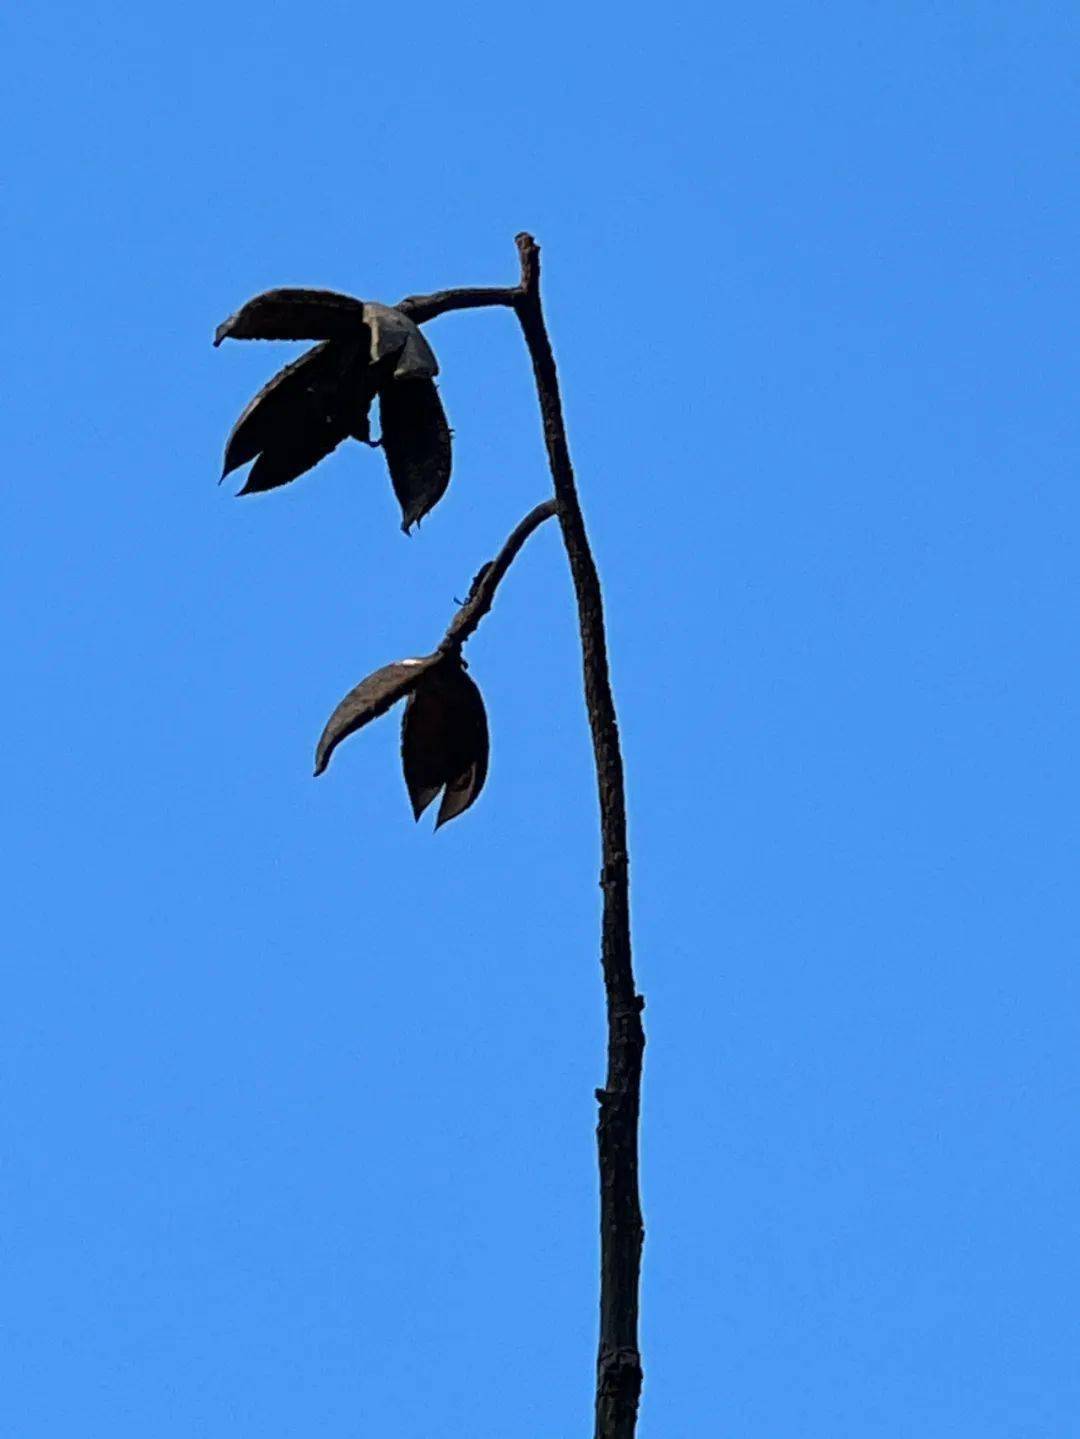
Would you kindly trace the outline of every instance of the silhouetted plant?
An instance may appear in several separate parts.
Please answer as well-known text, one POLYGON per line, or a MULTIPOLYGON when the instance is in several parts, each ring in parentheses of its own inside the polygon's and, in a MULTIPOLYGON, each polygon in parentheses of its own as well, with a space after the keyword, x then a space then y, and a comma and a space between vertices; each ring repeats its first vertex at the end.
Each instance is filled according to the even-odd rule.
POLYGON ((531 532, 557 514, 574 584, 582 646, 585 697, 593 744, 600 804, 603 906, 601 948, 608 1026, 606 1086, 597 1090, 601 1216, 600 1326, 595 1413, 595 1439, 633 1439, 642 1380, 637 1334, 642 1227, 638 1189, 638 1129, 644 1037, 632 966, 624 782, 617 723, 609 681, 601 590, 578 499, 562 413, 557 373, 541 306, 539 248, 529 234, 516 237, 522 271, 517 286, 460 288, 406 298, 393 308, 322 290, 273 290, 254 298, 219 327, 215 338, 312 340, 320 343, 268 382, 243 413, 227 441, 223 476, 254 459, 243 493, 274 488, 301 475, 349 437, 371 444, 368 415, 376 394, 380 398, 381 440, 407 532, 443 496, 450 476, 450 434, 434 383, 438 363, 418 326, 446 312, 495 306, 513 309, 531 357, 555 495, 523 519, 493 561, 481 568, 441 643, 429 654, 394 662, 370 674, 334 709, 317 747, 315 774, 323 773, 338 743, 403 700, 402 768, 416 819, 441 792, 436 828, 468 809, 483 788, 488 762, 488 727, 481 693, 467 672, 461 648, 491 607, 497 586, 531 532))
POLYGON ((438 502, 448 486, 451 469, 451 435, 434 381, 439 363, 418 326, 397 309, 328 291, 278 288, 255 297, 217 328, 215 346, 225 339, 318 340, 322 342, 279 372, 247 405, 227 439, 222 477, 255 460, 241 494, 261 492, 287 484, 317 464, 349 437, 371 446, 369 411, 378 394, 382 440, 393 487, 403 511, 402 529, 407 533, 438 502))
POLYGON ((329 718, 316 750, 315 775, 323 773, 335 748, 343 740, 403 700, 407 701, 402 722, 402 761, 405 780, 416 820, 440 792, 444 792, 435 828, 464 812, 477 799, 486 778, 489 746, 486 714, 479 688, 467 674, 461 648, 490 607, 497 585, 529 535, 545 520, 556 514, 556 503, 548 501, 536 507, 516 528, 495 560, 485 564, 475 576, 467 596, 438 648, 428 655, 400 660, 375 671, 345 696, 329 718))

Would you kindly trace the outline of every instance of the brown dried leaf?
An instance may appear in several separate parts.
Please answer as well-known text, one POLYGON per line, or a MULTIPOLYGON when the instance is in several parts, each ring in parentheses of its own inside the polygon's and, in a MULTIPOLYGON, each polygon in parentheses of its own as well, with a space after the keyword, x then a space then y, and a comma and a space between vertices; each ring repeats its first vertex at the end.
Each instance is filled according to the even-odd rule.
POLYGON ((312 467, 350 435, 367 439, 368 413, 374 394, 375 379, 360 343, 323 342, 278 373, 249 403, 231 432, 226 445, 222 477, 258 456, 241 494, 266 490, 286 483, 312 467))
POLYGON ((435 828, 464 812, 478 796, 486 778, 489 750, 486 715, 480 691, 463 669, 448 661, 426 673, 410 695, 402 721, 402 754, 404 774, 416 820, 444 787, 445 791, 435 828))
POLYGON ((394 662, 371 674, 345 696, 329 718, 317 747, 315 759, 315 776, 323 774, 334 750, 341 741, 384 713, 396 703, 410 694, 429 670, 440 663, 441 656, 436 654, 394 662))
POLYGON ((278 288, 263 293, 251 299, 219 326, 215 333, 214 345, 219 346, 225 338, 276 340, 323 340, 356 338, 362 334, 364 326, 364 305, 360 300, 334 291, 310 289, 278 288))
POLYGON ((380 416, 382 439, 393 487, 403 511, 402 529, 406 533, 430 511, 446 491, 450 478, 452 462, 451 434, 437 389, 430 379, 394 379, 380 388, 380 416))

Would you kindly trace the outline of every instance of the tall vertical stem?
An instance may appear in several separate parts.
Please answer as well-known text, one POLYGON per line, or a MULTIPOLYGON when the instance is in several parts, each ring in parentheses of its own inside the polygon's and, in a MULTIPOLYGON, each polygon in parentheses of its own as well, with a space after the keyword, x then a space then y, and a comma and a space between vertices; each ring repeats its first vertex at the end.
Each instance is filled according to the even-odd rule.
POLYGON ((606 995, 608 1034, 606 1084, 596 1092, 599 1103, 598 1141, 601 1200, 601 1284, 595 1439, 633 1439, 642 1378, 638 1339, 639 1283, 643 1231, 638 1184, 638 1129, 644 1035, 640 1016, 644 1001, 635 991, 630 933, 629 886, 624 777, 616 713, 610 683, 601 589, 579 502, 569 450, 555 362, 541 306, 539 248, 530 235, 520 233, 521 285, 513 303, 532 359, 546 446, 577 603, 582 650, 585 697, 593 744, 601 817, 603 914, 601 955, 606 995))
POLYGON ((636 992, 632 965, 624 778, 616 715, 610 685, 601 589, 578 498, 563 417, 557 371, 541 305, 539 248, 531 235, 516 236, 522 270, 518 287, 459 288, 405 298, 396 307, 420 324, 450 311, 495 306, 515 309, 532 361, 559 518, 577 602, 583 661, 585 699, 592 736, 601 816, 602 957, 608 1028, 606 1087, 596 1091, 599 1104, 598 1139, 601 1209, 601 1266, 600 1331, 597 1370, 595 1439, 633 1439, 643 1374, 637 1339, 641 1253, 644 1235, 638 1187, 638 1131, 644 1035, 640 1016, 645 1002, 636 992))

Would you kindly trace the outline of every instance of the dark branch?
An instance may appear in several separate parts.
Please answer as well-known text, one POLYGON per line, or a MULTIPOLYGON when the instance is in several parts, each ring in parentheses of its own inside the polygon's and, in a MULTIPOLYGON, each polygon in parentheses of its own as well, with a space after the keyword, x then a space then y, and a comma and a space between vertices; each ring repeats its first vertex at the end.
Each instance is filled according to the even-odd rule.
POLYGON ((497 306, 512 307, 516 304, 519 292, 516 288, 496 287, 466 287, 436 292, 430 295, 410 296, 397 303, 397 308, 418 324, 425 322, 450 311, 497 306))
POLYGON ((596 1093, 600 1104, 598 1139, 601 1197, 601 1293, 595 1429, 596 1439, 633 1439, 642 1380, 637 1334, 641 1253, 644 1235, 638 1186, 638 1129, 644 1034, 640 1017, 644 1001, 636 992, 631 949, 624 777, 616 715, 610 683, 601 589, 578 498, 562 410, 557 371, 541 305, 539 246, 524 232, 516 237, 521 266, 521 284, 514 305, 532 360, 547 451, 578 607, 586 702, 593 744, 601 816, 603 917, 602 922, 602 962, 607 1002, 608 1044, 606 1085, 596 1093))
POLYGON ((452 621, 439 648, 442 652, 458 649, 470 638, 484 616, 490 611, 498 585, 528 538, 542 523, 557 513, 556 500, 548 500, 537 506, 518 524, 495 559, 483 567, 475 579, 466 600, 452 621))
MULTIPOLYGON (((644 1236, 638 1186, 638 1131, 644 1035, 641 1020, 644 1001, 636 992, 632 962, 624 778, 616 714, 610 684, 601 589, 578 498, 562 410, 557 371, 541 305, 539 247, 528 233, 516 236, 521 270, 520 285, 512 288, 466 288, 407 298, 397 306, 418 324, 450 311, 504 305, 515 309, 531 357, 559 519, 575 591, 581 637, 586 705, 592 737, 601 816, 602 962, 607 1004, 608 1036, 606 1085, 596 1093, 600 1106, 598 1138, 601 1199, 601 1293, 595 1429, 596 1439, 633 1439, 643 1376, 637 1337, 641 1254, 644 1236)), ((471 594, 450 629, 441 649, 466 638, 487 608, 499 578, 494 567, 478 576, 471 594)))

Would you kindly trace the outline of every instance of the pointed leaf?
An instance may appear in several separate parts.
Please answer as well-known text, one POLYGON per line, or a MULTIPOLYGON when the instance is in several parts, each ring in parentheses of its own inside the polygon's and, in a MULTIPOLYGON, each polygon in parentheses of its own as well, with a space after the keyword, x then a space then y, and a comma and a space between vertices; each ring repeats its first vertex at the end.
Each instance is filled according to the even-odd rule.
POLYGON ((277 340, 322 340, 361 336, 364 322, 364 305, 360 300, 334 291, 290 288, 278 288, 263 293, 251 299, 217 328, 213 345, 219 346, 225 338, 277 340))
POLYGON ((329 718, 317 747, 315 759, 315 776, 323 774, 334 750, 341 741, 384 713, 400 700, 411 694, 425 674, 443 658, 437 654, 395 662, 380 669, 370 675, 345 696, 329 718))
POLYGON ((383 445, 394 490, 403 511, 402 528, 406 533, 427 514, 444 494, 449 483, 452 461, 450 431, 437 389, 431 380, 423 379, 390 380, 380 391, 380 415, 383 445))
POLYGON ((439 371, 438 362, 424 335, 415 322, 397 309, 374 302, 366 302, 363 307, 363 316, 370 329, 371 341, 370 357, 373 363, 396 356, 397 362, 393 372, 395 378, 433 378, 439 371))
POLYGON ((323 342, 278 373, 249 403, 231 432, 226 445, 222 477, 260 455, 240 494, 269 489, 289 482, 321 460, 349 435, 367 438, 367 417, 373 395, 374 380, 360 343, 323 342))
POLYGON ((337 415, 328 415, 301 429, 282 443, 261 453, 249 472, 245 482, 237 494, 242 495, 264 492, 289 483, 312 468, 334 450, 350 434, 347 426, 337 415))
POLYGON ((426 673, 410 695, 402 722, 402 755, 405 778, 415 818, 419 819, 425 809, 445 786, 445 792, 436 824, 436 829, 468 808, 479 795, 486 777, 489 747, 486 715, 480 691, 464 670, 448 661, 426 673))
POLYGON ((293 414, 310 402, 304 397, 325 390, 333 375, 345 363, 341 346, 324 343, 314 347, 278 372, 252 399, 238 418, 226 442, 222 477, 254 458, 269 444, 284 437, 291 427, 293 414))
POLYGON ((486 779, 488 756, 488 748, 485 718, 484 753, 451 783, 447 785, 434 827, 439 828, 468 809, 479 795, 486 779))

